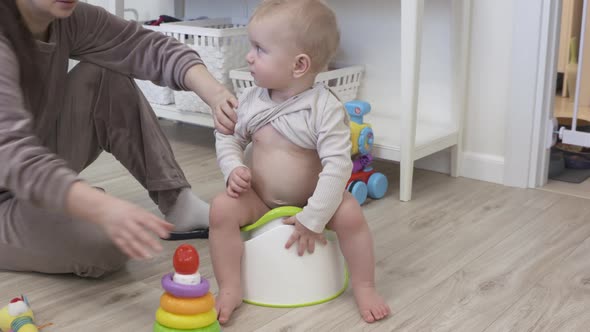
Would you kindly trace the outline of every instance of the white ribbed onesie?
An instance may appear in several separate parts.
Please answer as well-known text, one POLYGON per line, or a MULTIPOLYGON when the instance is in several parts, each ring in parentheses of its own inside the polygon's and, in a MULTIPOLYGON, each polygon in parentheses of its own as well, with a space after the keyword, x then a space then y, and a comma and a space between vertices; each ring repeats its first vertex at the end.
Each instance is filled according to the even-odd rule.
POLYGON ((269 124, 289 141, 300 148, 316 150, 321 163, 321 171, 314 191, 301 212, 295 216, 299 222, 309 229, 317 233, 322 232, 341 203, 346 184, 352 172, 349 118, 341 101, 323 83, 317 83, 311 88, 279 104, 272 101, 266 88, 253 87, 245 90, 239 99, 238 120, 233 135, 226 135, 216 132, 216 141, 217 159, 226 183, 230 174, 236 167, 244 166, 244 150, 256 131, 269 124))

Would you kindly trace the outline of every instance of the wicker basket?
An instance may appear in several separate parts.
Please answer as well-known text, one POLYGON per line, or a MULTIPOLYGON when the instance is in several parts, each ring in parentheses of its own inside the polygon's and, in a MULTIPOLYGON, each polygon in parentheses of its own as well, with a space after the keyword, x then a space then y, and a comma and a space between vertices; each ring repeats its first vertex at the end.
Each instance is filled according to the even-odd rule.
MULTIPOLYGON (((189 46, 197 51, 211 74, 231 91, 232 85, 229 76, 229 70, 247 65, 245 58, 250 46, 247 36, 246 22, 229 18, 211 19, 166 23, 159 26, 146 26, 146 28, 160 32, 172 37, 189 46)), ((173 91, 174 101, 176 108, 183 111, 190 111, 204 113, 210 113, 211 111, 208 105, 193 92, 188 91, 173 91)))
MULTIPOLYGON (((332 89, 342 102, 347 102, 356 99, 361 82, 364 70, 364 66, 350 66, 337 69, 328 70, 317 75, 316 82, 323 82, 332 89)), ((246 88, 254 86, 254 80, 247 67, 234 70, 230 70, 230 77, 232 80, 234 92, 239 97, 246 88)))
POLYGON ((138 86, 143 93, 147 100, 151 103, 162 105, 174 104, 174 99, 173 90, 167 87, 158 86, 150 81, 140 80, 136 79, 135 81, 138 86))

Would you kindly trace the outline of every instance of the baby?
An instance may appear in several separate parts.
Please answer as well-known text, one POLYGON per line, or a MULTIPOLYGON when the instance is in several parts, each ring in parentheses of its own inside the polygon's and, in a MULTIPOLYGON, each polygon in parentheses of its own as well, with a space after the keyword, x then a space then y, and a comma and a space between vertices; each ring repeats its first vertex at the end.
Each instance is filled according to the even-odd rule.
POLYGON ((372 237, 359 204, 345 189, 352 170, 349 120, 343 105, 324 84, 313 84, 317 74, 325 68, 339 46, 339 33, 334 13, 319 0, 264 0, 256 10, 248 25, 248 34, 252 47, 247 56, 249 68, 257 86, 244 91, 240 98, 237 122, 234 135, 226 135, 216 132, 216 146, 218 161, 226 182, 226 191, 213 199, 210 214, 210 245, 214 272, 219 285, 219 292, 216 303, 220 323, 227 323, 234 309, 243 301, 240 281, 243 244, 240 235, 240 227, 253 223, 272 208, 288 205, 303 207, 302 211, 284 222, 294 225, 294 231, 286 245, 287 249, 297 243, 298 254, 313 253, 316 243, 326 244, 322 232, 326 226, 336 233, 350 272, 353 292, 362 318, 370 323, 390 315, 390 308, 376 291, 374 276, 374 258, 372 237), (244 162, 244 148, 252 141, 250 161, 244 162))

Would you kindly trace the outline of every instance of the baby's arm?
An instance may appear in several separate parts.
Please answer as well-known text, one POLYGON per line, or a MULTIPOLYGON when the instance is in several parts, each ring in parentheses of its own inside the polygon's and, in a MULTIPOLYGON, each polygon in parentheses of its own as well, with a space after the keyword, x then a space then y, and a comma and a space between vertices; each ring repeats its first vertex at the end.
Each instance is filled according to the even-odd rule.
POLYGON ((317 233, 321 233, 340 205, 342 201, 346 184, 351 175, 352 165, 350 154, 351 149, 349 121, 343 105, 335 98, 328 98, 325 108, 321 112, 318 128, 317 150, 323 167, 315 190, 302 212, 296 215, 297 220, 308 229, 317 233))
POLYGON ((244 121, 243 111, 248 109, 247 103, 243 103, 244 97, 249 91, 245 91, 241 97, 239 102, 238 115, 238 120, 233 135, 227 135, 215 130, 216 143, 216 151, 218 164, 224 176, 224 181, 228 188, 228 192, 232 197, 237 197, 237 187, 249 187, 249 170, 244 163, 244 150, 251 139, 246 127, 247 125, 244 121))
POLYGON ((238 124, 237 124, 233 135, 226 135, 215 130, 217 160, 223 174, 225 182, 227 183, 228 177, 235 168, 240 167, 247 167, 244 163, 244 150, 250 140, 242 133, 238 114, 238 124))

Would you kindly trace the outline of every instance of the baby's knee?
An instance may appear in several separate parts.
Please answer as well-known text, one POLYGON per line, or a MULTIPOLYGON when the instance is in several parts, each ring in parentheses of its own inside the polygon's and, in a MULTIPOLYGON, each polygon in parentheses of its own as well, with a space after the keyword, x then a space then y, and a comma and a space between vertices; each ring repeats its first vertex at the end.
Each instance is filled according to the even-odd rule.
POLYGON ((210 228, 216 228, 222 225, 229 215, 230 205, 230 199, 228 195, 224 192, 214 197, 210 205, 210 228))
POLYGON ((344 199, 336 212, 334 216, 328 225, 329 228, 337 232, 357 232, 367 227, 366 221, 363 215, 362 210, 360 206, 357 201, 353 198, 354 199, 344 199))

